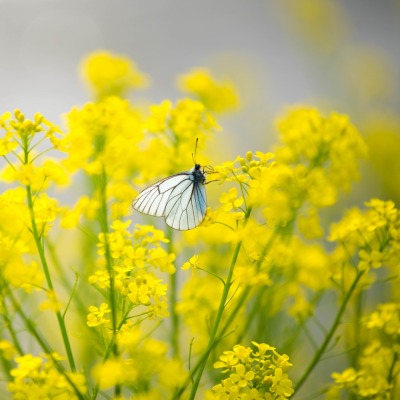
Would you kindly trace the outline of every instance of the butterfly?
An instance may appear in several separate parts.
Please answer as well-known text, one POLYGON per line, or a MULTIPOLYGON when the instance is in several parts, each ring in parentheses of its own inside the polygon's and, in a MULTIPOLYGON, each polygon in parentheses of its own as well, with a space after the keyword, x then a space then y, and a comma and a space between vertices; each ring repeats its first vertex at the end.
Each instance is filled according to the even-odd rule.
POLYGON ((203 167, 195 162, 193 157, 195 166, 191 170, 175 174, 161 180, 143 190, 132 203, 132 207, 136 210, 142 213, 153 216, 164 216, 167 225, 177 230, 189 230, 195 228, 204 220, 206 212, 206 192, 205 188, 206 180, 206 174, 213 172, 212 167, 208 166, 203 167))

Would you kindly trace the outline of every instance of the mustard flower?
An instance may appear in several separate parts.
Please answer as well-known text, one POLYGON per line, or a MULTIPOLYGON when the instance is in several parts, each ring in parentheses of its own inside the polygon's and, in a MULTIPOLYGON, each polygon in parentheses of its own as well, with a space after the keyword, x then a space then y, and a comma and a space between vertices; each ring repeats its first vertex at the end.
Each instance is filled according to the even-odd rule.
POLYGON ((92 374, 95 379, 99 385, 103 389, 107 389, 116 385, 121 384, 133 384, 136 380, 137 374, 138 374, 136 365, 132 359, 124 360, 110 359, 97 365, 92 369, 92 374))
POLYGON ((15 348, 12 344, 12 343, 5 339, 1 339, 3 340, 0 340, 0 352, 2 356, 6 360, 12 360, 13 358, 17 353, 16 349, 15 348))
POLYGON ((371 268, 376 269, 381 267, 382 265, 383 259, 383 255, 380 251, 372 250, 371 252, 367 252, 367 251, 363 249, 359 251, 359 256, 360 262, 359 260, 358 268, 361 270, 368 270, 371 268))
MULTIPOLYGON (((190 138, 191 142, 195 137, 199 137, 199 143, 203 142, 203 136, 209 133, 220 129, 215 119, 201 102, 189 99, 183 99, 178 101, 174 108, 169 101, 165 101, 158 106, 151 106, 150 110, 150 114, 144 124, 148 131, 154 133, 170 132, 178 142, 186 141, 190 138)), ((191 145, 194 146, 192 141, 191 145)))
POLYGON ((89 309, 90 312, 87 317, 87 325, 90 327, 94 327, 102 325, 107 323, 111 321, 107 319, 106 320, 105 315, 110 313, 112 311, 109 308, 108 304, 104 303, 102 303, 99 308, 94 306, 90 306, 89 309))
POLYGON ((72 109, 66 116, 68 131, 65 137, 67 157, 62 163, 72 172, 82 168, 90 175, 100 175, 103 170, 110 176, 114 176, 116 180, 122 180, 134 170, 139 169, 136 160, 139 153, 138 144, 143 138, 141 115, 126 101, 116 97, 108 97, 98 103, 87 103, 83 107, 72 109))
POLYGON ((129 90, 146 86, 148 82, 148 77, 140 71, 139 71, 134 62, 124 56, 115 54, 105 51, 98 51, 91 54, 83 60, 81 68, 82 77, 89 86, 96 99, 102 99, 108 96, 118 96, 123 97, 127 94, 129 90))
POLYGON ((400 304, 394 303, 387 303, 378 305, 377 310, 367 317, 365 324, 368 329, 379 329, 385 332, 386 334, 395 338, 400 335, 400 304))
POLYGON ((198 261, 199 257, 198 255, 194 255, 187 261, 183 264, 182 269, 183 270, 187 270, 191 268, 196 269, 198 265, 198 261))
POLYGON ((240 345, 235 345, 232 351, 224 351, 224 357, 220 357, 220 361, 214 364, 214 368, 224 368, 221 373, 229 373, 229 378, 221 381, 221 383, 214 386, 212 390, 214 397, 210 394, 210 398, 220 399, 226 398, 222 396, 232 393, 237 397, 225 397, 227 398, 239 398, 250 399, 265 398, 282 400, 290 397, 293 392, 292 383, 286 372, 291 365, 288 361, 289 358, 285 355, 281 355, 272 347, 264 343, 259 344, 255 342, 251 342, 258 350, 253 350, 240 345))
POLYGON ((219 368, 225 368, 221 371, 224 373, 230 371, 234 366, 238 364, 239 360, 236 353, 233 351, 225 351, 224 354, 219 357, 220 361, 216 362, 213 364, 214 368, 218 369, 219 368))
MULTIPOLYGON (((28 354, 15 358, 17 366, 10 371, 13 380, 8 385, 8 390, 13 394, 13 398, 18 399, 49 398, 62 397, 70 398, 74 400, 78 400, 75 390, 65 376, 59 372, 55 365, 53 360, 61 360, 58 354, 54 353, 51 355, 44 355, 39 357, 28 354)), ((83 396, 87 390, 84 375, 79 373, 68 373, 68 377, 83 396)))
POLYGON ((246 369, 244 365, 243 364, 239 364, 235 366, 236 372, 237 373, 230 374, 230 378, 232 382, 236 384, 240 387, 242 388, 248 386, 249 382, 253 380, 255 375, 253 371, 246 371, 246 369))
POLYGON ((166 293, 167 288, 165 284, 161 284, 162 280, 156 279, 153 275, 146 273, 142 273, 137 275, 137 276, 133 281, 129 283, 128 288, 129 292, 128 297, 133 304, 140 304, 150 306, 156 302, 160 300, 164 303, 164 297, 166 293))
POLYGON ((238 191, 236 187, 232 187, 227 193, 223 193, 220 197, 220 201, 223 205, 223 210, 227 212, 231 211, 233 208, 236 209, 240 207, 243 203, 244 201, 243 197, 238 197, 238 191))
POLYGON ((344 384, 348 385, 352 383, 355 383, 357 376, 357 374, 354 368, 349 368, 340 373, 332 373, 332 378, 336 381, 334 382, 340 385, 344 385, 344 384))
POLYGON ((178 79, 179 88, 183 91, 194 95, 199 100, 211 111, 220 113, 237 109, 239 105, 239 97, 235 86, 230 82, 216 81, 208 70, 201 68, 197 68, 184 75, 180 76, 178 79))
POLYGON ((57 298, 57 294, 53 291, 49 289, 46 293, 47 300, 43 301, 39 306, 39 309, 42 311, 51 310, 49 311, 55 312, 59 311, 61 308, 61 304, 57 298))
POLYGON ((366 145, 354 126, 349 121, 347 116, 333 112, 328 116, 321 115, 316 109, 308 108, 295 108, 277 122, 282 144, 276 148, 277 162, 283 162, 289 165, 297 165, 302 164, 306 166, 307 172, 305 179, 312 204, 318 207, 328 206, 336 202, 338 190, 349 191, 352 182, 359 178, 359 160, 366 157, 367 149, 366 145))
POLYGON ((390 398, 389 395, 392 386, 390 382, 391 378, 387 370, 393 361, 394 353, 394 349, 386 347, 377 341, 373 341, 364 348, 358 361, 358 369, 349 368, 340 373, 333 373, 332 376, 335 381, 335 385, 345 390, 362 398, 370 398, 385 399, 390 398))
POLYGON ((169 100, 165 100, 159 104, 154 104, 149 106, 149 115, 144 123, 144 129, 151 133, 162 133, 168 130, 168 126, 169 116, 172 109, 172 104, 169 100))

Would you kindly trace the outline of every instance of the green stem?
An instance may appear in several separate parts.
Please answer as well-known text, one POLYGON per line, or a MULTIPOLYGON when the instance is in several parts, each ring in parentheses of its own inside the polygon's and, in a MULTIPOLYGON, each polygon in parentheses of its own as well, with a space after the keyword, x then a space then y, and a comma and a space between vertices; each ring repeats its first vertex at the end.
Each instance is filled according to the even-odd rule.
MULTIPOLYGON (((251 286, 246 286, 240 295, 233 310, 232 309, 221 331, 222 336, 226 332, 237 314, 242 306, 246 301, 250 294, 252 290, 251 286)), ((272 234, 270 238, 263 248, 259 257, 256 264, 256 270, 259 271, 265 257, 271 248, 280 233, 281 230, 278 226, 272 234)), ((248 317, 246 327, 248 327, 259 308, 254 307, 254 308, 248 317)), ((237 341, 240 342, 240 340, 237 341)))
POLYGON ((81 298, 78 291, 76 291, 76 287, 78 287, 79 282, 72 284, 68 278, 65 273, 65 269, 62 265, 56 251, 54 244, 50 240, 46 240, 46 247, 51 262, 55 269, 58 274, 60 281, 62 285, 67 291, 69 293, 75 292, 73 296, 74 303, 80 311, 81 314, 84 315, 87 313, 87 308, 81 298))
MULTIPOLYGON (((101 231, 105 236, 105 240, 106 244, 105 249, 106 265, 108 273, 110 277, 110 287, 109 294, 111 313, 112 332, 113 334, 112 340, 113 344, 112 348, 114 356, 117 358, 119 355, 119 351, 116 338, 118 332, 117 321, 116 295, 115 286, 115 278, 111 254, 109 242, 109 225, 108 218, 107 195, 107 176, 104 167, 99 181, 100 197, 100 201, 101 203, 99 219, 101 231)), ((114 390, 114 396, 117 397, 121 394, 121 384, 116 384, 114 390)))
MULTIPOLYGON (((170 307, 171 323, 171 344, 173 355, 173 357, 179 358, 180 351, 179 344, 179 327, 180 323, 178 314, 176 313, 177 295, 177 272, 170 275, 169 302, 170 307)), ((169 241, 167 246, 168 248, 168 253, 174 253, 173 244, 173 234, 172 229, 168 226, 167 237, 169 241)))
POLYGON ((394 380, 395 376, 394 377, 394 372, 395 366, 399 358, 398 353, 394 353, 393 358, 389 371, 387 380, 390 385, 394 380))
POLYGON ((65 370, 58 360, 53 357, 53 351, 50 346, 42 336, 38 330, 36 326, 27 316, 14 296, 11 290, 7 289, 7 294, 13 306, 18 314, 21 318, 25 325, 28 331, 36 340, 42 349, 52 360, 56 368, 65 378, 74 390, 79 400, 84 400, 84 397, 71 379, 69 375, 65 370))
MULTIPOLYGON (((107 178, 104 169, 100 179, 100 198, 101 204, 99 218, 100 228, 102 232, 105 236, 106 244, 105 249, 106 265, 110 278, 110 286, 109 295, 111 310, 113 336, 114 340, 117 333, 117 312, 116 308, 115 287, 115 280, 111 254, 110 247, 108 239, 109 234, 108 213, 107 200, 106 196, 107 178)), ((116 356, 118 355, 118 350, 115 344, 114 346, 113 351, 116 356)))
MULTIPOLYGON (((53 293, 55 293, 48 265, 46 258, 43 244, 41 239, 41 235, 39 234, 35 218, 33 201, 32 192, 30 185, 27 185, 26 188, 27 198, 30 215, 32 232, 36 245, 39 255, 46 280, 49 290, 53 293)), ((66 327, 65 322, 61 314, 60 310, 56 310, 56 315, 59 327, 68 359, 72 372, 76 371, 75 363, 66 327)))
POLYGON ((348 291, 345 296, 336 316, 334 321, 325 338, 323 342, 315 354, 309 365, 306 369, 304 373, 297 383, 294 389, 296 393, 300 389, 322 357, 325 351, 337 329, 340 323, 345 310, 348 303, 351 297, 354 292, 359 281, 363 275, 365 271, 358 271, 356 276, 348 291))
MULTIPOLYGON (((221 298, 219 306, 212 329, 207 347, 198 371, 190 393, 189 399, 194 400, 200 381, 207 363, 208 357, 216 342, 218 329, 220 324, 225 307, 231 285, 234 270, 242 244, 242 239, 236 244, 230 265, 227 278, 221 298)), ((246 215, 243 230, 246 225, 252 209, 249 209, 246 215)))
POLYGON ((17 336, 11 321, 8 314, 8 308, 5 301, 5 299, 2 295, 3 311, 2 316, 9 332, 14 346, 16 349, 19 355, 23 355, 25 353, 24 352, 20 343, 17 336))

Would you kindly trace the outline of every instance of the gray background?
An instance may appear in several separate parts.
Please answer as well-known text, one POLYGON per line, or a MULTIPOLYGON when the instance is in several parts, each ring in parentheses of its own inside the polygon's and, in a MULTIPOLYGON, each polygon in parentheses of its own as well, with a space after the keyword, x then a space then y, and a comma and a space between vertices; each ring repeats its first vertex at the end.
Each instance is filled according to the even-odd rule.
POLYGON ((133 0, 108 1, 104 0, 59 1, 55 0, 0 1, 0 112, 19 108, 29 115, 39 111, 52 120, 61 124, 59 117, 74 105, 83 103, 90 98, 79 78, 78 67, 83 57, 91 51, 102 49, 127 55, 135 61, 140 68, 151 76, 152 84, 150 88, 136 93, 133 99, 157 102, 165 98, 177 99, 176 76, 198 66, 210 68, 217 77, 231 79, 238 85, 243 101, 242 112, 220 118, 224 129, 221 139, 226 146, 227 158, 249 150, 264 150, 275 141, 272 127, 274 119, 288 105, 304 103, 348 113, 356 123, 362 124, 371 107, 377 107, 375 98, 372 103, 356 96, 358 82, 348 83, 346 65, 351 67, 357 81, 357 68, 369 63, 357 62, 360 49, 376 52, 382 67, 381 75, 390 77, 390 92, 378 99, 379 107, 394 109, 398 102, 398 74, 400 62, 400 3, 395 0, 344 0, 327 2, 340 11, 341 16, 331 24, 327 23, 322 33, 335 42, 333 50, 320 49, 307 39, 299 28, 303 17, 295 14, 292 7, 297 0, 204 0, 200 1, 176 0, 153 1, 133 0))

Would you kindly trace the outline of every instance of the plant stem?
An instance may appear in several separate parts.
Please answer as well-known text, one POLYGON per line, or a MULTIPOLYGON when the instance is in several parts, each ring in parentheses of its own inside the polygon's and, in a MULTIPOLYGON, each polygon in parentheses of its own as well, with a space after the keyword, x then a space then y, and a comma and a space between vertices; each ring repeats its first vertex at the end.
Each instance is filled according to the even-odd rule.
MULTIPOLYGON (((42 266, 45 276, 48 288, 52 293, 55 293, 48 264, 46 258, 43 243, 41 239, 41 235, 39 234, 35 218, 33 200, 31 186, 27 184, 26 189, 28 205, 30 214, 31 224, 32 233, 34 238, 41 262, 42 266)), ((59 327, 68 359, 70 365, 71 371, 75 372, 76 368, 74 359, 64 319, 61 314, 60 310, 56 310, 56 315, 58 322, 59 327)))
MULTIPOLYGON (((106 265, 108 273, 110 277, 110 284, 109 297, 110 301, 112 330, 113 335, 111 340, 113 344, 112 348, 114 356, 117 358, 119 355, 119 351, 116 338, 118 332, 117 321, 116 295, 115 286, 115 278, 109 242, 109 224, 108 217, 107 194, 107 176, 106 172, 103 168, 99 183, 100 200, 101 204, 99 218, 100 226, 101 230, 105 237, 105 242, 106 244, 105 249, 106 265)), ((121 385, 116 383, 113 396, 118 397, 121 392, 121 385)))
POLYGON ((296 392, 300 389, 311 373, 320 360, 330 342, 340 323, 344 312, 349 301, 360 279, 363 275, 365 271, 358 271, 356 276, 344 298, 333 323, 326 336, 323 342, 315 354, 309 365, 302 376, 299 380, 294 388, 295 392, 296 392))
POLYGON ((10 299, 12 304, 16 311, 22 319, 27 329, 32 335, 36 340, 42 349, 52 360, 56 368, 65 378, 74 390, 79 400, 84 400, 84 397, 71 379, 69 375, 65 370, 58 360, 53 357, 53 351, 50 346, 42 336, 35 325, 27 316, 14 296, 11 290, 9 288, 7 294, 10 299))
MULTIPOLYGON (((214 346, 217 339, 217 334, 218 330, 226 304, 226 303, 231 285, 232 278, 237 259, 242 245, 242 239, 236 244, 225 283, 224 289, 222 294, 219 306, 212 329, 207 347, 198 371, 196 375, 196 378, 193 384, 189 398, 190 400, 194 400, 196 393, 210 353, 214 346)), ((251 212, 251 208, 247 211, 244 223, 243 230, 246 225, 251 212)))
MULTIPOLYGON (((240 295, 238 300, 234 308, 230 313, 224 325, 221 330, 222 335, 227 331, 241 307, 246 301, 252 290, 251 286, 246 286, 240 295)), ((267 254, 271 248, 275 241, 279 235, 281 230, 280 228, 276 228, 272 234, 268 241, 263 248, 260 254, 256 264, 256 268, 257 272, 258 272, 263 262, 264 258, 267 254)), ((248 327, 250 324, 254 315, 252 315, 254 310, 248 314, 247 322, 246 326, 248 327)), ((258 311, 258 307, 256 310, 258 311)))
POLYGON ((2 305, 3 311, 2 316, 4 320, 6 326, 10 334, 13 344, 17 351, 19 355, 23 355, 25 353, 24 352, 18 338, 13 326, 12 327, 12 322, 8 314, 8 309, 5 301, 5 297, 3 297, 3 293, 1 293, 2 299, 2 305))
MULTIPOLYGON (((171 317, 171 338, 170 336, 173 357, 179 358, 180 351, 179 344, 179 327, 180 323, 178 314, 176 313, 177 295, 177 272, 170 275, 169 301, 171 317)), ((167 246, 168 250, 168 253, 174 253, 173 244, 173 235, 172 228, 168 227, 167 236, 169 241, 167 246)))

